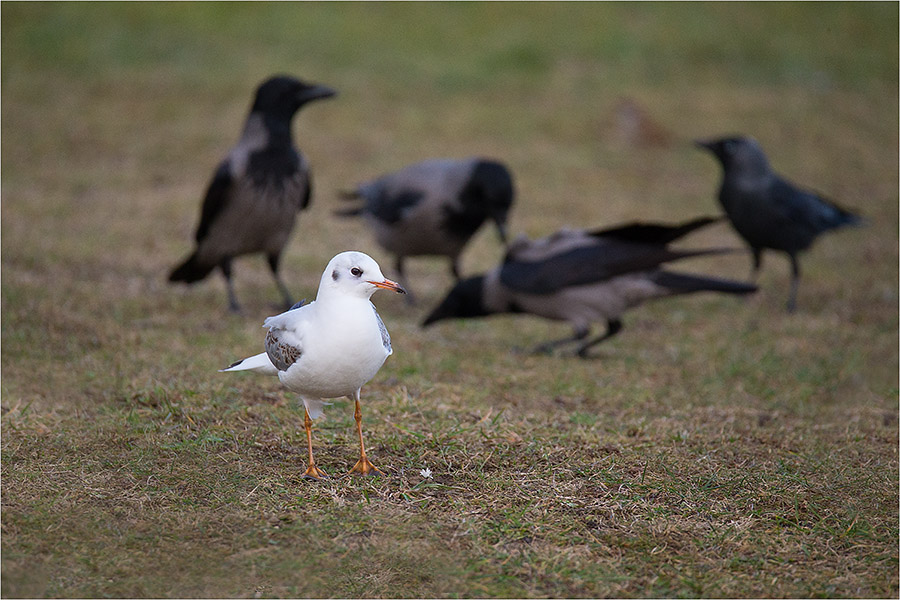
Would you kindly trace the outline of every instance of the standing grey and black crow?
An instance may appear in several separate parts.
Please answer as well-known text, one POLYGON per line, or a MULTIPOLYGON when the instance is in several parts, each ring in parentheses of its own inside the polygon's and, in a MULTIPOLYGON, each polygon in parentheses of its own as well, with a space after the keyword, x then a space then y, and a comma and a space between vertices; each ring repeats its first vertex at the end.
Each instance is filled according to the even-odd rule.
POLYGON ((486 274, 460 281, 421 325, 426 326, 444 319, 475 317, 501 313, 527 313, 549 319, 567 321, 574 328, 574 336, 541 344, 534 351, 547 352, 560 345, 572 342, 581 342, 576 354, 585 359, 591 347, 621 331, 623 312, 650 299, 702 291, 744 294, 756 291, 755 285, 715 278, 666 271, 659 268, 663 263, 689 257, 731 251, 726 249, 674 250, 666 246, 690 232, 717 220, 712 218, 700 218, 677 226, 636 223, 603 230, 590 231, 565 229, 538 240, 519 239, 512 243, 502 264, 486 274), (608 331, 593 339, 585 341, 594 321, 606 321, 608 331))
POLYGON ((359 185, 352 191, 345 193, 346 199, 363 199, 361 206, 336 212, 342 216, 363 215, 374 232, 377 243, 396 256, 395 267, 402 285, 409 290, 403 271, 403 259, 410 256, 437 255, 450 258, 452 273, 456 280, 460 279, 458 259, 465 245, 488 218, 497 225, 501 240, 505 245, 507 216, 514 199, 513 179, 507 167, 499 162, 482 158, 472 157, 462 160, 436 159, 420 162, 359 185))
POLYGON ((292 119, 297 110, 307 102, 333 96, 336 92, 327 86, 308 84, 289 76, 276 76, 265 81, 259 86, 240 139, 217 169, 207 189, 195 238, 197 249, 169 275, 169 281, 191 283, 203 280, 216 266, 220 269, 226 281, 230 310, 237 312, 240 308, 236 298, 231 277, 232 259, 241 255, 260 252, 266 255, 270 269, 287 307, 292 304, 291 296, 278 274, 280 257, 292 231, 297 213, 309 205, 311 193, 311 179, 307 161, 294 145, 291 130, 292 119))
POLYGON ((761 266, 763 249, 771 249, 787 253, 791 261, 792 273, 790 292, 787 308, 789 312, 795 310, 800 271, 797 254, 809 248, 817 236, 826 231, 847 225, 861 224, 861 218, 815 193, 799 188, 774 172, 758 142, 749 137, 728 137, 720 139, 696 141, 696 145, 713 153, 723 165, 723 178, 719 193, 719 200, 736 231, 750 246, 753 256, 753 271, 754 277, 761 266))

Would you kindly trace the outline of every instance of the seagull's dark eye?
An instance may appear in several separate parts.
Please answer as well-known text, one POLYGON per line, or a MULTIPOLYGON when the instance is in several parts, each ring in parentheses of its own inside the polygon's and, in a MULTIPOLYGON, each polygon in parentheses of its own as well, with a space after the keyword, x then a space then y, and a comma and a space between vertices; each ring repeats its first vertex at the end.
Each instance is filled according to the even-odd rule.
POLYGON ((352 275, 356 277, 360 277, 361 276, 363 271, 360 268, 356 267, 352 267, 350 271, 352 275))

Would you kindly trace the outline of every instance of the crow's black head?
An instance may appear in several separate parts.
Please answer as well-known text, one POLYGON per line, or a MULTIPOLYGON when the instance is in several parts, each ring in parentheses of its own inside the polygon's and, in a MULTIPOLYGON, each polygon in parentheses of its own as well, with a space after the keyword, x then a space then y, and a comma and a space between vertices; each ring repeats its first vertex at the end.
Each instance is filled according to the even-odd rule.
POLYGON ((694 141, 697 146, 707 150, 717 157, 726 171, 730 169, 765 172, 769 170, 768 161, 759 143, 752 138, 744 136, 730 136, 717 139, 694 141))
POLYGON ((461 211, 457 211, 448 222, 448 228, 455 231, 462 237, 469 237, 488 218, 496 223, 502 243, 507 244, 506 228, 508 213, 514 201, 514 188, 511 174, 505 165, 495 161, 483 159, 476 162, 467 182, 460 193, 461 211))
POLYGON ((336 91, 324 85, 309 84, 292 77, 283 75, 270 78, 258 87, 252 109, 253 112, 260 112, 272 116, 290 120, 294 113, 304 104, 313 100, 334 96, 336 91))
POLYGON ((491 313, 484 307, 484 276, 476 276, 459 282, 453 287, 445 298, 422 323, 423 327, 444 319, 467 318, 486 316, 491 313))

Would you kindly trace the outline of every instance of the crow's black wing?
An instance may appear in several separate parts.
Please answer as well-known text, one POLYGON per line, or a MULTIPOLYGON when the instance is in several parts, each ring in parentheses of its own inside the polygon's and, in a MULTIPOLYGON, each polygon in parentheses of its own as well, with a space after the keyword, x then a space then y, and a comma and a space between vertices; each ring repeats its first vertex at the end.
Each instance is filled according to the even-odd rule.
POLYGON ((791 183, 781 178, 777 178, 771 187, 771 195, 773 202, 783 213, 785 218, 799 227, 811 230, 813 234, 844 225, 855 224, 861 220, 858 216, 840 207, 833 202, 814 192, 798 188, 791 183))
POLYGON ((307 208, 310 204, 311 200, 313 183, 312 176, 311 172, 307 169, 305 173, 305 187, 301 201, 299 205, 298 211, 301 211, 307 208))
POLYGON ((408 209, 422 201, 424 197, 424 192, 416 190, 401 190, 393 194, 383 189, 379 189, 367 200, 367 210, 380 221, 390 224, 396 223, 403 219, 408 209))
POLYGON ((536 261, 517 260, 513 252, 501 266, 500 279, 504 285, 515 291, 537 294, 550 294, 567 287, 599 283, 621 275, 653 269, 664 263, 686 257, 721 252, 720 249, 688 251, 671 250, 662 245, 654 244, 642 244, 612 240, 601 240, 594 244, 572 248, 536 261))
POLYGON ((225 208, 228 202, 233 181, 231 175, 228 161, 223 161, 216 171, 209 185, 202 205, 200 222, 195 235, 195 240, 199 243, 204 239, 212 224, 225 208))
POLYGON ((641 223, 637 222, 605 229, 591 230, 589 234, 596 237, 607 238, 613 238, 624 241, 652 244, 666 244, 676 240, 693 231, 709 224, 722 220, 723 216, 717 217, 700 217, 683 223, 679 225, 670 225, 655 223, 641 223))

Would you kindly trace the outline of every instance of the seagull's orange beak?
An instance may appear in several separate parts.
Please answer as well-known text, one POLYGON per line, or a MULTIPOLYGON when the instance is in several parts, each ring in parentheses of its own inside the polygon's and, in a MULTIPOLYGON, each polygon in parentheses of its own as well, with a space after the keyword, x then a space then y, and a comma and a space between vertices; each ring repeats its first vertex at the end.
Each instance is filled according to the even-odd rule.
POLYGON ((402 294, 407 294, 406 290, 396 282, 386 279, 380 282, 378 281, 367 280, 367 282, 379 288, 393 291, 402 294))

